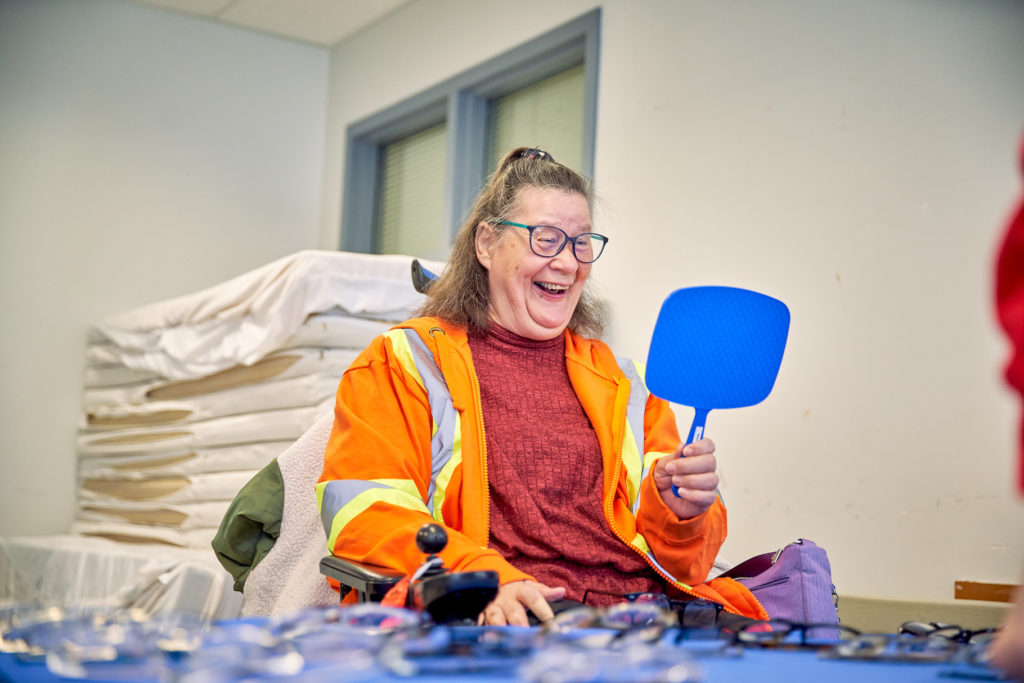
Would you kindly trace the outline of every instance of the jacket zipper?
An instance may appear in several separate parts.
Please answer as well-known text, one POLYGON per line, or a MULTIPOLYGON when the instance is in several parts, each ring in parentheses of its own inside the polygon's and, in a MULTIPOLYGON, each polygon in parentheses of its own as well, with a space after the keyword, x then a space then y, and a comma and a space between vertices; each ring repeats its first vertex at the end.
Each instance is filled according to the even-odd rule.
POLYGON ((489 480, 487 468, 487 449, 482 407, 482 400, 478 381, 474 371, 473 378, 474 399, 478 416, 479 434, 479 445, 482 476, 484 524, 484 530, 483 543, 485 547, 489 544, 489 480))
MULTIPOLYGON (((691 597, 699 599, 706 599, 694 592, 691 588, 668 575, 653 564, 646 554, 624 538, 615 525, 612 507, 615 489, 620 475, 622 461, 621 456, 622 448, 626 430, 619 428, 617 432, 615 443, 615 465, 613 483, 605 502, 604 508, 605 516, 615 536, 628 547, 642 557, 648 565, 652 569, 667 582, 691 597)), ((623 391, 623 382, 628 384, 629 380, 624 378, 616 378, 617 389, 616 396, 616 413, 614 425, 624 424, 625 416, 620 421, 623 391)), ((728 605, 722 604, 723 609, 728 612, 740 616, 745 616, 728 605)), ((625 393, 628 402, 629 389, 627 385, 625 393)))

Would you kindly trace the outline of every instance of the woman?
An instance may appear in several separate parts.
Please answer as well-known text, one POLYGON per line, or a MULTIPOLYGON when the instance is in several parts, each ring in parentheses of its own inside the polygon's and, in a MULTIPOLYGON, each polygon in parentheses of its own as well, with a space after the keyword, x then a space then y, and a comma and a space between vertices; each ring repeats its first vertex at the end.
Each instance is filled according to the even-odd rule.
POLYGON ((457 238, 445 272, 430 288, 423 316, 398 326, 373 342, 342 376, 318 494, 330 550, 340 556, 411 572, 424 560, 412 541, 420 525, 433 520, 445 524, 450 540, 441 557, 451 571, 494 570, 499 574, 500 591, 481 616, 484 623, 526 625, 529 611, 543 621, 553 616, 549 602, 565 598, 598 606, 621 601, 625 593, 670 590, 715 600, 731 612, 755 618, 768 617, 747 589, 726 578, 701 587, 726 535, 726 512, 718 496, 714 444, 706 439, 682 448, 669 404, 648 394, 633 363, 616 359, 604 343, 584 336, 601 333, 601 313, 586 291, 587 278, 609 239, 592 231, 589 187, 584 179, 540 150, 521 148, 508 153, 476 201, 457 238))

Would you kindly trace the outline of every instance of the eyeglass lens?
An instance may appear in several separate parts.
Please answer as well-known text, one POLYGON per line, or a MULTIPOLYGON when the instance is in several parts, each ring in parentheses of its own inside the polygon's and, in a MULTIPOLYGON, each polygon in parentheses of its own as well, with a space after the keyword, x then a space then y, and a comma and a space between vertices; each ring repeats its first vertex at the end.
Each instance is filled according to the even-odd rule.
POLYGON ((743 628, 736 634, 738 643, 750 645, 773 646, 793 645, 814 647, 833 643, 846 638, 859 636, 860 632, 838 624, 805 624, 788 622, 781 620, 773 620, 768 622, 758 622, 743 628))
POLYGON ((551 226, 533 226, 531 233, 531 248, 537 255, 545 257, 553 257, 561 251, 567 242, 571 243, 574 255, 581 263, 590 263, 596 260, 601 254, 605 246, 606 238, 594 233, 585 233, 571 238, 561 229, 551 226))

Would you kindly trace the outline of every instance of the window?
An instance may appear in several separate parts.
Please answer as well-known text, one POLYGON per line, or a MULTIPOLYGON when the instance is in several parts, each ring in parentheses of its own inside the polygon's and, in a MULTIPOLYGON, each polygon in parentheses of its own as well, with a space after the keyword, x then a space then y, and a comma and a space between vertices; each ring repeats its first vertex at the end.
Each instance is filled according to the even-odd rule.
POLYGON ((526 144, 546 150, 557 160, 573 169, 580 170, 583 162, 584 68, 580 65, 549 77, 537 83, 491 101, 488 119, 488 136, 487 173, 493 172, 501 158, 515 146, 526 144))
POLYGON ((383 146, 377 201, 377 220, 374 232, 374 253, 409 254, 429 257, 445 246, 438 230, 443 210, 446 126, 442 123, 383 146))
POLYGON ((341 249, 371 253, 402 253, 439 260, 446 260, 452 241, 481 185, 504 153, 514 145, 537 145, 551 152, 556 159, 591 177, 593 172, 597 71, 597 47, 600 10, 596 10, 406 101, 351 126, 348 132, 341 249))

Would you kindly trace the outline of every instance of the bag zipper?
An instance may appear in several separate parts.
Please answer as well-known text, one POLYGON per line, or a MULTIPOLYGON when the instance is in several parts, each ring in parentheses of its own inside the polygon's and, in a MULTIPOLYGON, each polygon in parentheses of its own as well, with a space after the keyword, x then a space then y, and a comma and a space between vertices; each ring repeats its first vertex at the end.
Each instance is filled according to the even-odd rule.
POLYGON ((789 576, 783 576, 756 586, 747 586, 747 590, 754 591, 787 583, 791 580, 789 576))

